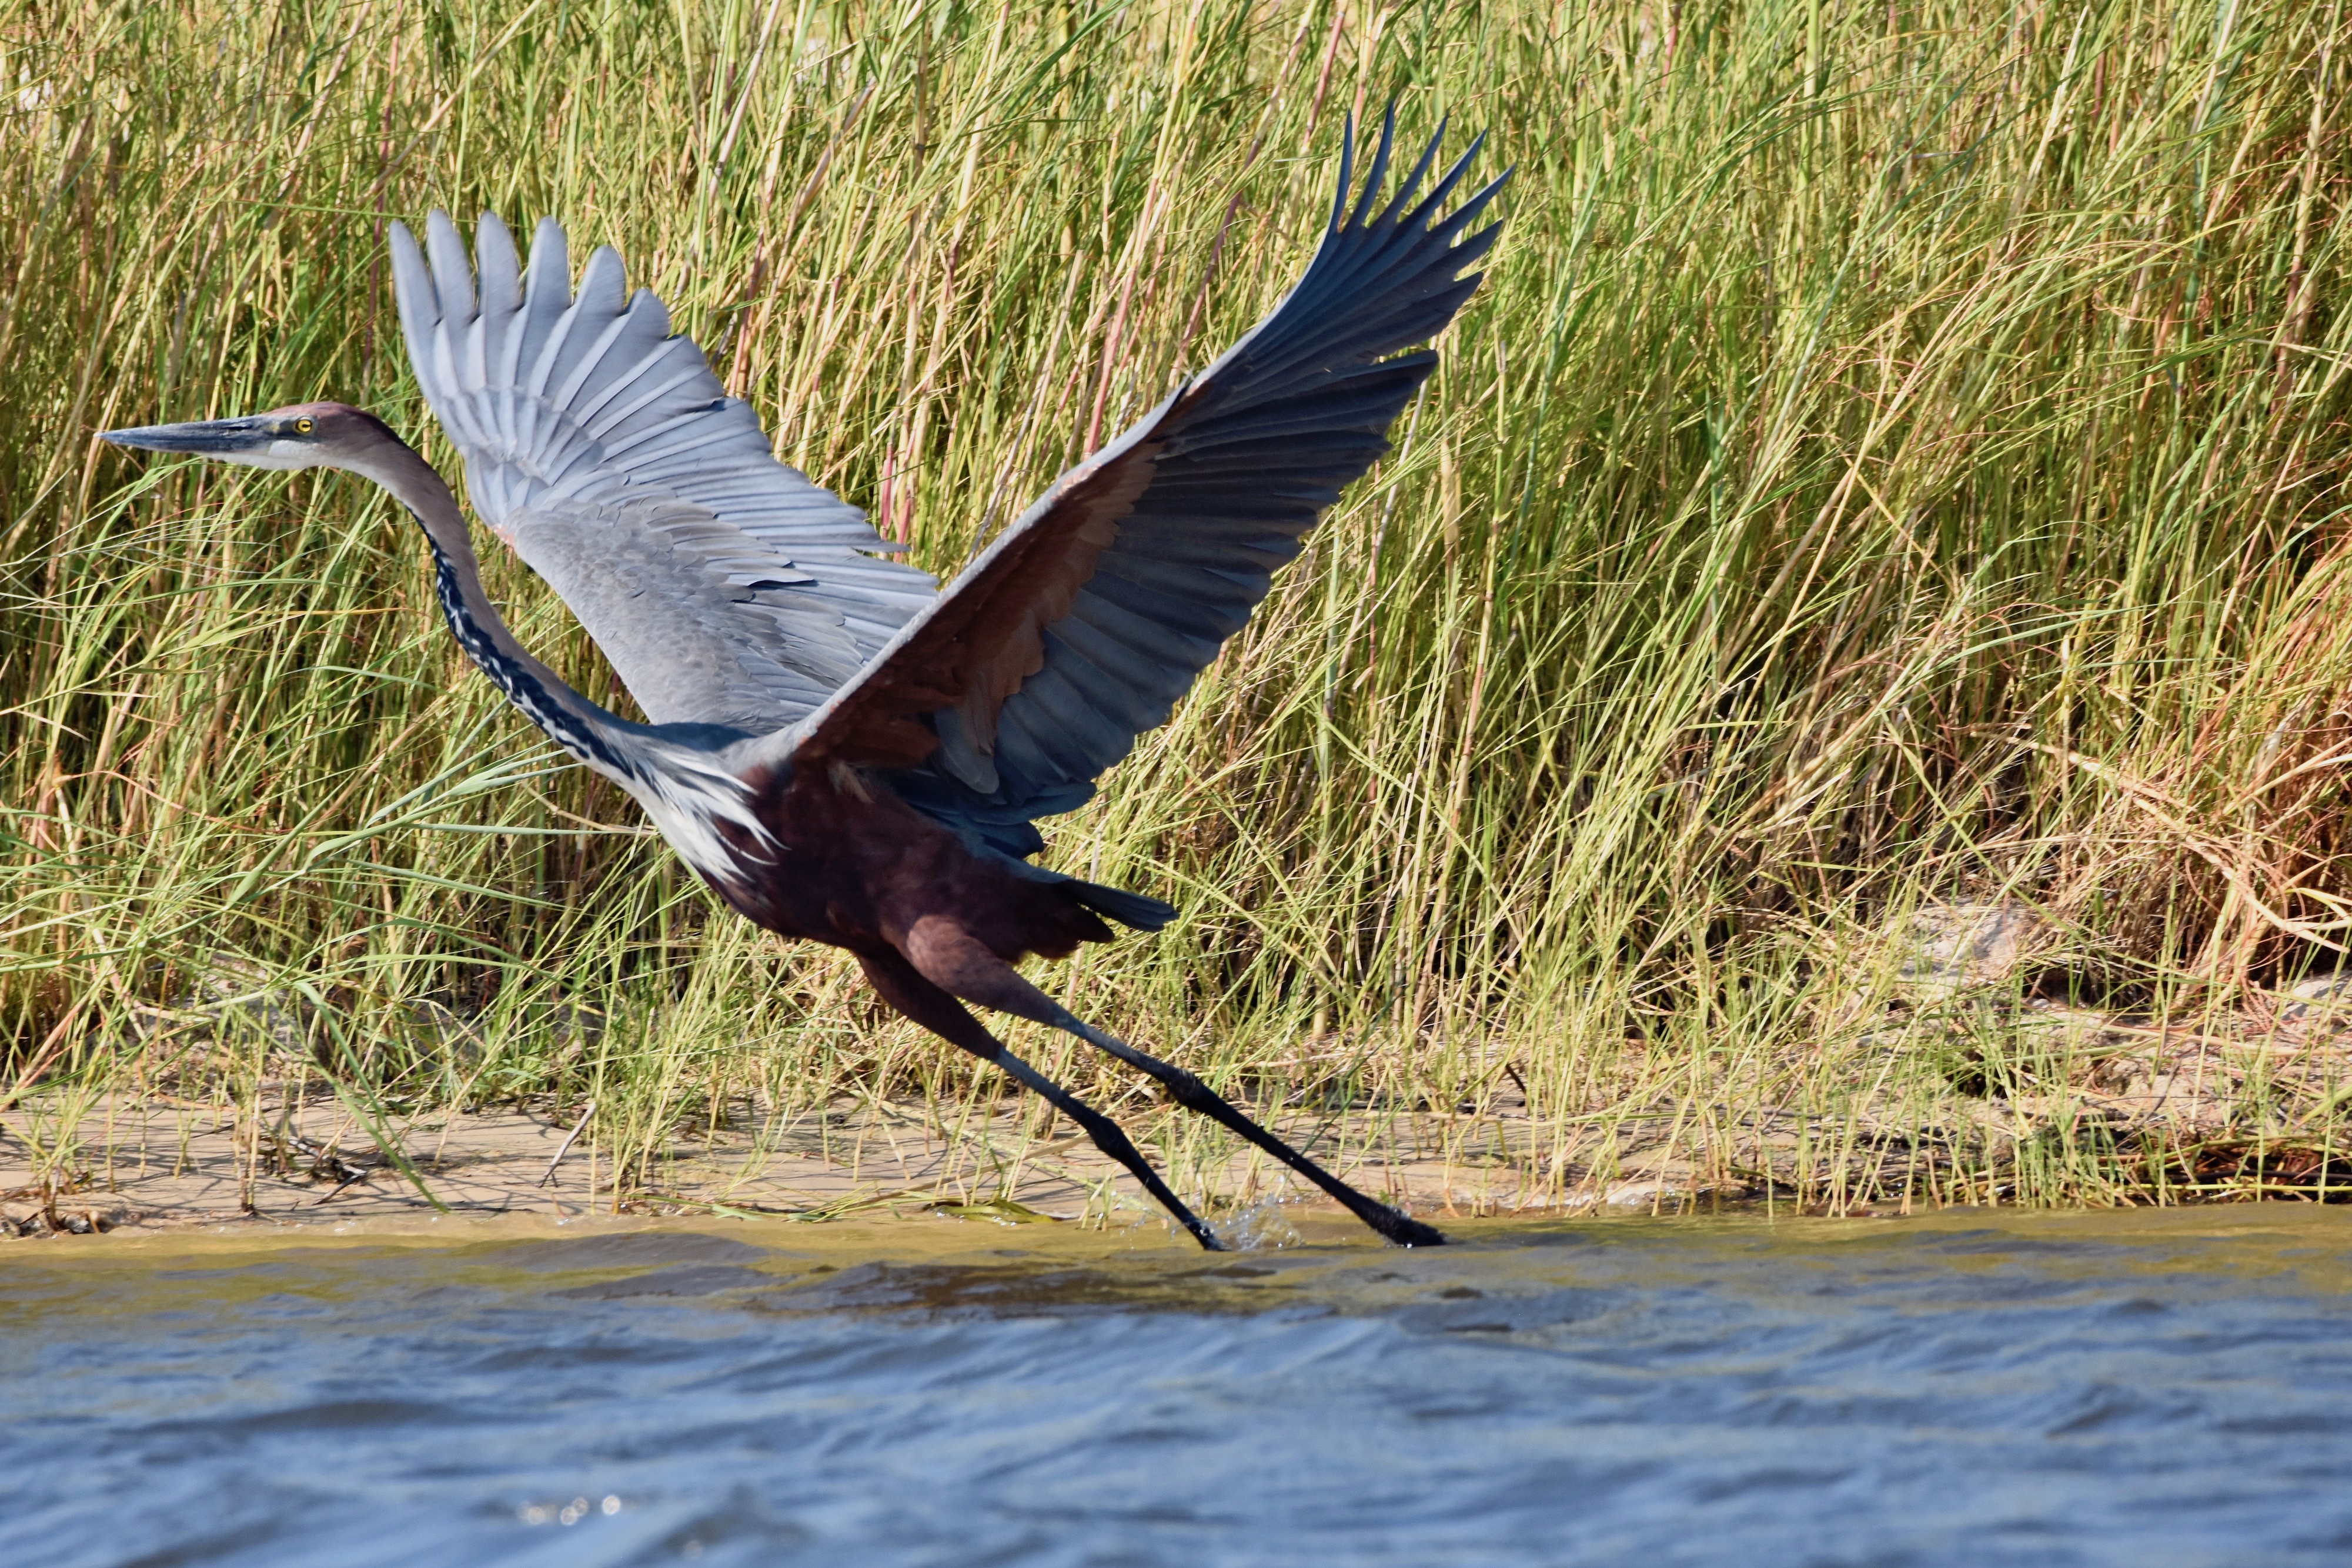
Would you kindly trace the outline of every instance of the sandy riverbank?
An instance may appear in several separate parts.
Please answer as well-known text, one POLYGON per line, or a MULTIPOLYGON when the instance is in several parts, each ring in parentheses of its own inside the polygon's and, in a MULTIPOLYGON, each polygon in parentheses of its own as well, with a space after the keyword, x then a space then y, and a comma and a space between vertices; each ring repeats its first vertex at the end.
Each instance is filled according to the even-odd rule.
MULTIPOLYGON (((2248 1019, 2224 1035, 2046 1009, 2030 1018, 2051 1058, 2046 1081, 1956 1086, 1930 1102, 1884 1095, 1837 1119, 1761 1106, 1625 1097, 1603 1113, 1546 1119, 1510 1095, 1451 1115, 1423 1107, 1275 1113, 1269 1124, 1360 1186, 1433 1219, 1602 1209, 1664 1212, 1748 1202, 1827 1212, 1907 1211, 1957 1204, 2194 1202, 2273 1197, 2330 1198, 2352 1191, 2352 1162, 2331 1142, 2293 1131, 2281 1113, 2294 1103, 2322 1103, 2347 1077, 2345 1038, 2333 1028, 2248 1019), (2036 1165, 2063 1161, 2073 1186, 2036 1185, 2036 1165)), ((435 1215, 750 1215, 824 1217, 939 1207, 1119 1225, 1159 1214, 1132 1181, 1062 1123, 1036 1138, 1024 1102, 942 1105, 862 1099, 784 1113, 746 1110, 714 1125, 655 1130, 656 1160, 629 1159, 615 1183, 612 1129, 579 1107, 425 1111, 370 1120, 331 1093, 293 1096, 266 1085, 257 1106, 154 1093, 80 1103, 35 1096, 0 1116, 0 1234, 428 1218, 435 1215)), ((1255 1152, 1202 1143, 1193 1119, 1159 1108, 1122 1118, 1152 1159, 1213 1218, 1312 1193, 1255 1152)), ((1927 1049, 1917 1034, 1884 1041, 1890 1051, 1927 1049)), ((644 1129, 617 1134, 647 1146, 644 1129)))
MULTIPOLYGON (((394 1155, 337 1101, 265 1106, 257 1119, 225 1106, 150 1100, 94 1107, 77 1124, 71 1158, 41 1158, 59 1140, 57 1122, 36 1110, 0 1114, 0 1214, 16 1232, 205 1226, 254 1219, 284 1223, 423 1218, 438 1213, 573 1218, 587 1214, 829 1216, 932 1207, 1124 1223, 1158 1212, 1131 1180, 1078 1136, 1024 1141, 1013 1104, 941 1136, 919 1106, 870 1106, 782 1118, 682 1143, 651 1181, 614 1192, 609 1155, 593 1135, 574 1135, 579 1121, 510 1110, 428 1113, 387 1134, 394 1155)), ((1448 1142, 1426 1116, 1424 1127, 1390 1125, 1391 1157, 1335 1160, 1349 1179, 1425 1214, 1467 1216, 1560 1208, 1560 1199, 1533 1190, 1507 1163, 1468 1164, 1438 1152, 1448 1142), (1414 1142, 1432 1151, 1430 1158, 1409 1157, 1414 1142)), ((1256 1156, 1240 1155, 1206 1183, 1227 1213, 1274 1197, 1303 1200, 1297 1184, 1256 1156)), ((1613 1196, 1622 1206, 1679 1205, 1708 1186, 1678 1172, 1618 1182, 1570 1205, 1587 1207, 1613 1196)), ((1318 1123, 1289 1129, 1310 1137, 1318 1123)))

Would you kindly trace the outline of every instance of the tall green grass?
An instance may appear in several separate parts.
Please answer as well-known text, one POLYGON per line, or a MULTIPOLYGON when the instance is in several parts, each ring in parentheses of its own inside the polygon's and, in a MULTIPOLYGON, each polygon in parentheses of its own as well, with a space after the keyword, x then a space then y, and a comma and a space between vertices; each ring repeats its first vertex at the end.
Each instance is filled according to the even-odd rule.
MULTIPOLYGON (((593 1097, 614 1146, 638 1155, 735 1111, 887 1093, 952 1107, 997 1089, 868 1004, 837 956, 778 945, 716 910, 611 789, 560 760, 467 669, 437 622, 419 541, 364 483, 125 460, 91 432, 331 396, 370 406, 450 465, 407 375, 388 294, 383 227, 433 207, 563 218, 578 247, 614 242, 802 465, 942 570, 1273 302, 1315 242, 1345 112, 1490 132, 1488 165, 1518 164, 1504 240, 1388 460, 1339 506, 1246 632, 1087 810, 1051 825, 1053 862, 1180 902, 1181 925, 1081 957, 1057 980, 1106 1021, 1259 1097, 1463 1109, 1439 1150, 1475 1158, 1506 1100, 1534 1118, 1506 1160, 1531 1192, 1585 1177, 1646 1139, 1732 1168, 1777 1124, 1795 1177, 1830 1191, 1887 1130, 1955 1124, 1951 1036, 1887 1030, 1874 934, 1925 898, 2021 899, 2052 912, 2074 983, 2146 1009, 2210 1020, 2352 940, 2343 766, 2352 756, 2352 559, 2346 554, 2347 35, 2336 0, 1297 5, 364 0, 0 3, 0 1030, 18 1093, 196 1086, 247 1104, 280 1077, 375 1108, 593 1097)), ((488 570, 520 634, 601 701, 626 703, 560 603, 499 555, 488 570)), ((2002 1179, 2024 1197, 2095 1196, 2121 1176, 2071 1148, 2002 1179)), ((1999 1185, 1964 1138, 1885 1180, 1967 1197, 1999 1185)), ((1060 1044, 1024 1033, 1020 1044, 1132 1117, 1146 1103, 1060 1044)), ((1160 1118, 1160 1155, 1194 1171, 1223 1148, 1197 1124, 1160 1118)))

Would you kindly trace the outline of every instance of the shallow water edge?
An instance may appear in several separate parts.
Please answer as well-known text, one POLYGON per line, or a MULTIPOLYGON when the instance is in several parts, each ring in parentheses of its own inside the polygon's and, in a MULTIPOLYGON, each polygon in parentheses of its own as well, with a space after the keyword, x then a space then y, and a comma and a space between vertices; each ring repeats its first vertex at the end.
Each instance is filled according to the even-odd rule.
POLYGON ((1114 1232, 940 1216, 836 1222, 451 1219, 392 1228, 241 1227, 16 1244, 0 1251, 0 1467, 25 1502, 0 1513, 0 1559, 69 1565, 274 1562, 1445 1564, 1568 1562, 1766 1563, 2320 1564, 2352 1552, 2352 1214, 2313 1205, 2154 1211, 1957 1212, 1904 1219, 1461 1221, 1445 1249, 1381 1248, 1336 1217, 1301 1212, 1291 1245, 1213 1257, 1157 1225, 1114 1232))

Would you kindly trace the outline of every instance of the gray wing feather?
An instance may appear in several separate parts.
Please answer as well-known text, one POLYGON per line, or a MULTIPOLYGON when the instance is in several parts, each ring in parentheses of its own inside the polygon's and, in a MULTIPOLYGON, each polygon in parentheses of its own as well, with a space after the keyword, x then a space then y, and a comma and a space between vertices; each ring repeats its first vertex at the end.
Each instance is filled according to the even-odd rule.
POLYGON ((454 224, 435 211, 422 249, 402 225, 392 230, 395 295, 412 363, 430 407, 463 456, 473 507, 566 600, 653 720, 721 723, 760 733, 788 727, 814 708, 935 596, 930 576, 874 554, 894 550, 855 508, 776 459, 751 406, 727 396, 693 340, 673 334, 667 308, 648 289, 627 293, 621 257, 608 246, 593 253, 573 292, 566 235, 551 219, 541 222, 526 265, 501 221, 485 214, 470 263, 454 224))
POLYGON ((655 493, 624 495, 613 500, 522 508, 507 518, 514 549, 571 606, 654 723, 700 722, 758 732, 779 712, 811 710, 861 664, 866 653, 834 609, 810 591, 812 579, 733 583, 738 531, 716 526, 703 509, 655 493))

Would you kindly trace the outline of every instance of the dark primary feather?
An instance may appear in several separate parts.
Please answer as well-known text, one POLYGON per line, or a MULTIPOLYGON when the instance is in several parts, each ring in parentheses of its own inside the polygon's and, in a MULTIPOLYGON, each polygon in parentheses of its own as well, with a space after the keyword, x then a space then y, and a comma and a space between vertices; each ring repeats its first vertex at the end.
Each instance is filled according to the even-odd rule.
POLYGON ((1271 571, 1294 557, 1317 517, 1389 447, 1385 433, 1435 364, 1434 351, 1398 352, 1439 333, 1480 280, 1464 274, 1495 242, 1496 225, 1463 236, 1508 179, 1507 173, 1440 216, 1478 149, 1475 141, 1416 204, 1412 194, 1436 161, 1434 138, 1384 208, 1374 210, 1392 148, 1393 112, 1354 205, 1352 129, 1347 139, 1330 225, 1307 270, 1283 303, 1210 367, 1104 449, 1067 472, 842 691, 793 732, 796 756, 888 768, 908 800, 1016 854, 1039 848, 1032 820, 1083 804, 1096 778, 1159 723, 1266 594, 1271 571))

